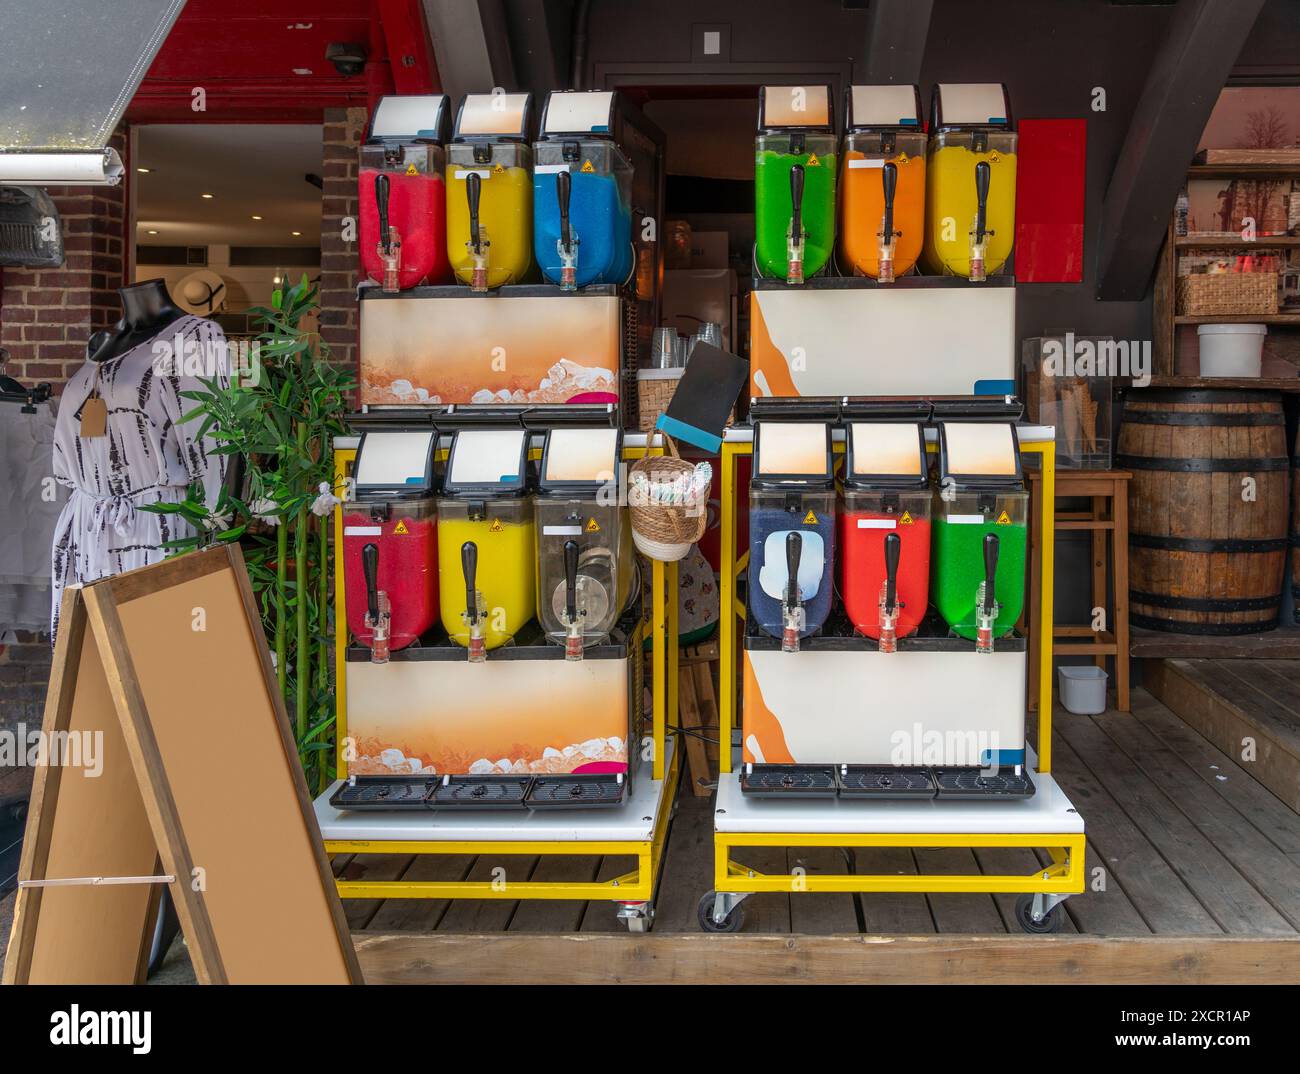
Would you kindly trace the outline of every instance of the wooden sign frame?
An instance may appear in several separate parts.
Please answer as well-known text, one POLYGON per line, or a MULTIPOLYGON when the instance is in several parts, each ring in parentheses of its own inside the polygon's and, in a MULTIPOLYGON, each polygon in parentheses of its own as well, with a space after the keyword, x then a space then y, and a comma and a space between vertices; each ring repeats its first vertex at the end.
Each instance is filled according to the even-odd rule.
POLYGON ((131 762, 107 766, 99 779, 71 781, 59 765, 40 765, 36 771, 20 870, 20 886, 4 982, 129 983, 143 978, 160 890, 165 875, 200 983, 361 983, 361 974, 315 816, 239 546, 225 545, 175 558, 66 592, 43 728, 47 736, 99 723, 106 753, 131 762), (241 734, 249 749, 242 781, 230 762, 229 746, 241 734), (66 887, 38 886, 70 877, 109 877, 109 883, 66 887), (99 815, 103 838, 88 843, 81 833, 99 815), (105 698, 117 716, 116 740, 105 698))

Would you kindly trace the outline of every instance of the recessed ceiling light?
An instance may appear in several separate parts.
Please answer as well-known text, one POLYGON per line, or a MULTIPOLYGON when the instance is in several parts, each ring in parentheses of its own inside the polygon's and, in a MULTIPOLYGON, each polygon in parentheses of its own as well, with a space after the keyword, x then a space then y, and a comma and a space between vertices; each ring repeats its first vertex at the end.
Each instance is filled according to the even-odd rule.
POLYGON ((263 218, 263 216, 255 214, 250 218, 256 221, 261 221, 263 218))
POLYGON ((157 235, 159 232, 155 229, 150 229, 146 232, 151 235, 157 235))
POLYGON ((301 236, 301 232, 296 230, 291 232, 292 237, 293 236, 301 236))
POLYGON ((201 193, 201 198, 206 199, 213 199, 215 195, 211 193, 201 193))
POLYGON ((151 169, 147 167, 137 167, 137 172, 142 174, 146 174, 150 173, 151 169))

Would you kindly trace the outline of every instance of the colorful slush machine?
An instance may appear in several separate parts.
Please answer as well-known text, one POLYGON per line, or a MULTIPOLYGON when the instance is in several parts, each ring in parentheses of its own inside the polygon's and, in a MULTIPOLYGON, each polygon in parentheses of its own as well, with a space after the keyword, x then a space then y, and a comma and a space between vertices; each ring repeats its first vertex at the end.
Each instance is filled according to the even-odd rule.
POLYGON ((453 436, 440 498, 437 503, 439 588, 442 624, 453 642, 467 649, 470 662, 486 660, 486 652, 510 642, 516 633, 533 618, 536 601, 533 503, 527 488, 528 431, 518 428, 461 428, 453 436))
POLYGON ((563 644, 567 660, 582 660, 584 646, 605 641, 634 594, 635 561, 626 509, 619 504, 617 476, 621 454, 621 431, 617 428, 555 428, 546 433, 536 502, 538 599, 537 616, 549 640, 563 644))
POLYGON ((796 286, 826 270, 833 254, 835 230, 836 138, 834 133, 830 87, 822 85, 804 86, 765 86, 761 88, 755 163, 755 267, 760 276, 784 280, 796 286))
POLYGON ((754 419, 753 467, 750 488, 748 595, 751 620, 762 631, 781 640, 783 652, 798 652, 800 640, 819 630, 829 614, 832 600, 835 545, 835 495, 830 426, 825 422, 754 419))
POLYGON ((531 115, 531 95, 527 93, 467 94, 459 109, 452 143, 447 147, 447 214, 448 254, 456 279, 480 293, 522 280, 531 265, 532 223, 531 150, 527 140, 531 115))
POLYGON ((616 95, 611 91, 552 91, 547 98, 541 121, 540 138, 534 148, 533 208, 535 257, 546 279, 567 291, 594 284, 624 284, 634 265, 631 225, 632 166, 612 137, 616 95))
POLYGON ((349 630, 358 642, 370 648, 372 663, 386 663, 390 652, 412 645, 437 621, 438 591, 434 456, 437 434, 432 428, 365 431, 361 437, 353 475, 352 494, 343 507, 343 549, 346 615, 349 630))
POLYGON ((1028 494, 1025 490, 1016 426, 1002 422, 943 421, 939 424, 940 470, 933 543, 934 603, 945 621, 956 636, 975 641, 977 653, 993 653, 997 639, 1008 635, 1022 612, 1025 588, 1028 494))
POLYGON ((915 265, 922 249, 926 187, 925 134, 922 127, 919 90, 913 85, 851 86, 846 99, 846 130, 841 166, 840 260, 843 271, 889 283, 915 265))
POLYGON ((385 292, 400 292, 423 283, 440 284, 450 278, 447 251, 443 145, 449 105, 445 95, 389 96, 381 99, 374 113, 370 134, 361 150, 359 181, 359 238, 362 266, 368 278, 381 284, 385 292))
POLYGON ((874 416, 869 413, 856 416, 846 412, 846 450, 838 559, 840 591, 845 610, 856 631, 878 642, 879 652, 895 653, 898 639, 915 633, 926 614, 929 599, 931 498, 923 425, 915 421, 859 420, 874 416))
POLYGON ((933 91, 927 167, 927 218, 924 259, 928 269, 937 274, 962 276, 977 282, 1001 270, 1012 251, 1015 227, 1017 133, 1013 129, 1006 88, 1000 84, 937 84, 933 91))

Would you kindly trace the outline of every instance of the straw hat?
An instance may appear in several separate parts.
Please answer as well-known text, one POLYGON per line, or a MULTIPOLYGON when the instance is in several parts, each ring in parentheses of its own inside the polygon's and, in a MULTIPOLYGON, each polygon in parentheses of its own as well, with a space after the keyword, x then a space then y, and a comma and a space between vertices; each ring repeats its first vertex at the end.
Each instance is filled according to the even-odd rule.
POLYGON ((172 296, 177 306, 192 314, 199 316, 210 316, 220 311, 226 301, 228 293, 224 279, 217 273, 205 268, 197 270, 182 278, 172 290, 172 296))

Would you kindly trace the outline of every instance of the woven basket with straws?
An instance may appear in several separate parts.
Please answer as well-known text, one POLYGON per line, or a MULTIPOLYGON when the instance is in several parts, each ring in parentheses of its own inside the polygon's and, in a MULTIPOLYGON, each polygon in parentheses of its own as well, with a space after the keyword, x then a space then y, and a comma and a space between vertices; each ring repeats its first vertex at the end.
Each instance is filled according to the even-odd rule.
POLYGON ((629 472, 628 501, 634 542, 640 552, 652 559, 667 562, 679 561, 703 535, 707 520, 707 501, 711 470, 708 463, 694 464, 682 459, 672 439, 662 433, 668 454, 661 456, 647 455, 634 463, 629 472))

